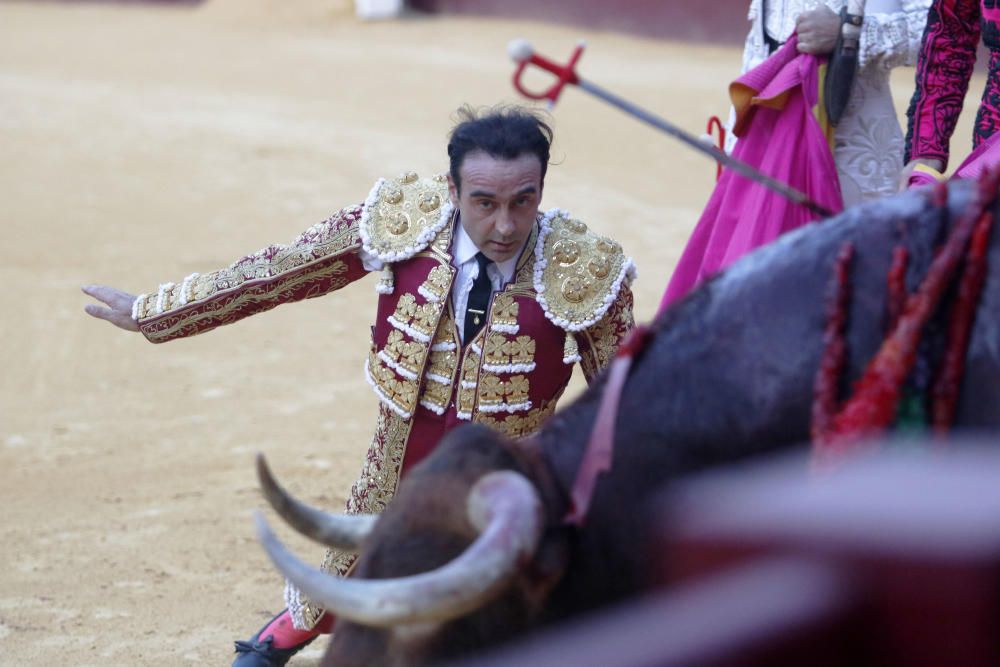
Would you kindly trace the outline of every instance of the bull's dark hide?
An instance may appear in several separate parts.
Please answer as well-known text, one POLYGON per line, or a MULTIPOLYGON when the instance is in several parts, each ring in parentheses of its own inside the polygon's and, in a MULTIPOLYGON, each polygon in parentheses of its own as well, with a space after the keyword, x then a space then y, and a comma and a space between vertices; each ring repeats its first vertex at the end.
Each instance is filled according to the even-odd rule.
MULTIPOLYGON (((655 324, 656 336, 636 363, 621 400, 612 470, 600 479, 587 523, 580 531, 564 528, 560 521, 567 508, 565 490, 571 487, 604 387, 601 380, 550 420, 535 441, 542 463, 525 454, 523 448, 477 426, 458 429, 405 482, 365 547, 355 575, 378 579, 427 571, 450 560, 473 539, 461 499, 482 473, 503 468, 518 469, 534 481, 545 499, 549 527, 538 554, 504 597, 475 614, 438 627, 373 630, 345 623, 334 636, 329 665, 420 664, 491 645, 551 622, 613 602, 643 588, 645 501, 673 478, 719 464, 736 462, 772 451, 804 445, 808 438, 813 385, 822 349, 827 290, 836 256, 845 240, 857 249, 851 273, 853 292, 849 317, 847 381, 856 380, 884 337, 886 279, 894 246, 905 243, 911 258, 907 281, 911 290, 922 280, 935 248, 972 196, 973 183, 952 184, 948 216, 932 206, 924 194, 912 192, 851 210, 834 219, 802 228, 751 254, 671 308, 655 324)), ((971 338, 956 423, 961 428, 998 429, 1000 423, 1000 235, 994 233, 989 248, 989 271, 971 338)))

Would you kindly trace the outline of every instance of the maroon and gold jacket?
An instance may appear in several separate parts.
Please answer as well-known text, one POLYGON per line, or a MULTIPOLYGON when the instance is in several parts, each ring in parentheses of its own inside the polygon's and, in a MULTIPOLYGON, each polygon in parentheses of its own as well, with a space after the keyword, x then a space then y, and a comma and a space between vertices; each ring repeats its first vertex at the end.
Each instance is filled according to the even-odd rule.
POLYGON ((133 315, 146 338, 157 343, 198 334, 285 303, 326 294, 368 274, 360 252, 385 264, 378 283, 379 302, 366 374, 382 404, 405 422, 421 414, 435 415, 444 430, 463 420, 485 423, 515 437, 533 433, 551 412, 570 379, 573 363, 580 362, 588 381, 603 368, 633 323, 630 284, 635 268, 618 243, 595 234, 557 209, 541 216, 517 265, 513 279, 492 299, 485 327, 463 347, 452 310, 451 290, 456 274, 450 253, 455 218, 443 175, 423 180, 411 172, 396 179, 380 179, 363 206, 346 208, 304 232, 289 246, 270 246, 222 270, 189 276, 178 284, 170 283, 136 299, 133 315))
MULTIPOLYGON (((453 315, 451 294, 456 272, 450 252, 455 219, 444 176, 424 180, 409 172, 396 179, 378 181, 364 205, 345 209, 307 230, 288 246, 270 246, 219 271, 190 275, 179 284, 170 283, 136 299, 132 313, 145 337, 157 343, 201 333, 281 304, 326 294, 366 275, 365 261, 379 260, 384 266, 375 290, 379 293, 378 311, 365 372, 381 403, 376 428, 358 480, 352 485, 346 508, 349 513, 379 513, 386 507, 406 470, 431 452, 443 434, 464 420, 484 423, 516 438, 533 433, 553 410, 570 379, 574 363, 579 362, 588 381, 604 367, 633 324, 631 284, 635 268, 616 242, 598 235, 557 209, 540 217, 517 264, 513 279, 492 298, 485 327, 463 346, 453 315)), ((312 627, 324 612, 289 584, 285 598, 298 628, 312 627)), ((322 569, 346 576, 356 555, 331 548, 322 569)))

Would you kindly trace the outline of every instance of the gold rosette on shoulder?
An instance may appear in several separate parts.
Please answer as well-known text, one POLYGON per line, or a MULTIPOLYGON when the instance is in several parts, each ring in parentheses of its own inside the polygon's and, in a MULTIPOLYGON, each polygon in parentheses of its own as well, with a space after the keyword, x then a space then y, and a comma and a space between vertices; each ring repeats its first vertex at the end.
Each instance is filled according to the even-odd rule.
POLYGON ((442 174, 430 178, 420 178, 415 172, 407 172, 394 179, 380 179, 375 185, 365 203, 359 227, 364 249, 385 262, 395 262, 410 258, 428 246, 442 228, 450 222, 453 209, 448 196, 447 178, 442 174))
POLYGON ((556 325, 568 331, 579 331, 594 325, 603 317, 615 300, 624 282, 635 277, 634 263, 624 253, 618 242, 592 232, 582 221, 571 219, 564 211, 552 210, 545 215, 540 224, 541 229, 537 240, 534 285, 545 314, 556 325))

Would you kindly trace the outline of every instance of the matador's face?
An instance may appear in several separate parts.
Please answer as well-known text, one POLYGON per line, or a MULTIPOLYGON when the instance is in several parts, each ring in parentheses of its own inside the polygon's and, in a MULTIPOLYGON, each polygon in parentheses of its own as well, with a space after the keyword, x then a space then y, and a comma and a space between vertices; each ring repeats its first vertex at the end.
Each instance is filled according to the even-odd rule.
POLYGON ((466 232, 480 250, 492 261, 501 262, 510 259, 519 253, 535 224, 542 195, 542 164, 534 154, 523 154, 513 159, 494 158, 481 150, 466 155, 458 171, 461 184, 460 191, 449 174, 449 190, 451 201, 459 211, 461 223, 466 232))

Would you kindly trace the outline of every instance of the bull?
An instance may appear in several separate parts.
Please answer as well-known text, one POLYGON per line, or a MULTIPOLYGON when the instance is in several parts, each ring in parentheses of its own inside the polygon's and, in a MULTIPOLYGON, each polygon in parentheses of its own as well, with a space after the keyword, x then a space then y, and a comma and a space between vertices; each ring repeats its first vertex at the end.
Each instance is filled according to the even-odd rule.
MULTIPOLYGON (((261 461, 259 470, 266 495, 283 516, 303 532, 331 545, 360 551, 353 577, 338 580, 306 565, 287 552, 261 520, 260 538, 279 569, 311 598, 340 616, 324 665, 414 665, 434 663, 497 644, 636 594, 648 586, 648 501, 675 477, 808 443, 816 375, 823 355, 829 281, 839 249, 849 240, 856 250, 850 276, 854 294, 847 312, 842 387, 857 380, 884 341, 887 281, 894 248, 905 246, 910 256, 905 282, 913 290, 923 281, 936 253, 964 213, 978 203, 990 212, 1000 212, 994 183, 986 194, 977 182, 955 182, 936 193, 913 191, 846 211, 838 217, 797 230, 747 256, 661 314, 653 324, 651 338, 631 370, 620 398, 614 429, 613 467, 598 478, 589 512, 582 525, 567 525, 570 495, 606 385, 605 377, 552 417, 533 438, 516 442, 475 424, 451 431, 428 459, 412 471, 381 518, 330 516, 298 503, 283 492, 261 461)), ((954 413, 954 426, 964 429, 1000 428, 1000 239, 994 234, 986 247, 987 269, 965 355, 966 367, 954 413)), ((941 302, 955 301, 954 287, 941 302)))

